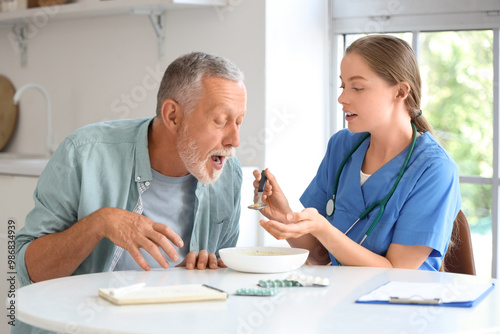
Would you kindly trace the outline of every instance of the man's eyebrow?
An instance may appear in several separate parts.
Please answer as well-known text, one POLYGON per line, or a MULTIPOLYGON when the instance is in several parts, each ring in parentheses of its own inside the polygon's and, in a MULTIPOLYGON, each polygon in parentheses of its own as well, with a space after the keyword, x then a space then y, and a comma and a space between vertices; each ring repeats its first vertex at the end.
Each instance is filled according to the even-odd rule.
MULTIPOLYGON (((231 107, 229 105, 222 103, 220 104, 214 104, 212 108, 211 109, 214 114, 216 111, 220 111, 221 112, 216 115, 220 116, 221 114, 225 116, 233 117, 233 111, 231 107)), ((234 116, 236 118, 241 116, 245 116, 246 112, 246 110, 242 113, 234 116)))
MULTIPOLYGON (((351 81, 359 79, 362 80, 367 80, 367 79, 359 75, 356 75, 351 77, 346 81, 351 81)), ((342 77, 340 76, 339 77, 342 81, 342 77)))

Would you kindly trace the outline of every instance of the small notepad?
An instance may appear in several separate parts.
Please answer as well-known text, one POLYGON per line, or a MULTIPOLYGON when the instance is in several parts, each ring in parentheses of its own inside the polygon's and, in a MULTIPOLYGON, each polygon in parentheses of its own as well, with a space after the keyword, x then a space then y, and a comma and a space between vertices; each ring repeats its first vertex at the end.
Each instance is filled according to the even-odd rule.
POLYGON ((386 304, 390 303, 407 304, 444 306, 471 307, 484 298, 494 287, 494 283, 487 283, 483 284, 479 283, 468 284, 450 283, 433 283, 405 282, 391 281, 361 297, 355 302, 360 303, 371 303, 386 304))
POLYGON ((155 304, 160 303, 191 302, 198 301, 227 300, 227 293, 218 289, 206 285, 198 284, 193 284, 189 285, 180 285, 153 287, 144 287, 128 290, 123 290, 119 293, 115 293, 118 289, 101 288, 98 292, 99 296, 117 305, 155 304))

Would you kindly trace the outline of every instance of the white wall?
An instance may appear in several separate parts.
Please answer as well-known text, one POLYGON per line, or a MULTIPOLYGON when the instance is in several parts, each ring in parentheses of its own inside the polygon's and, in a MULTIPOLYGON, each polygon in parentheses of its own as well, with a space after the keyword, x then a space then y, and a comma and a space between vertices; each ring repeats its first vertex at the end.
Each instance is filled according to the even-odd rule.
POLYGON ((265 39, 265 0, 260 0, 232 1, 233 5, 225 9, 220 9, 216 7, 193 11, 181 11, 169 12, 166 19, 167 27, 167 59, 173 60, 177 55, 195 50, 200 50, 217 54, 226 57, 235 63, 244 73, 248 96, 247 112, 240 131, 241 139, 241 145, 238 151, 238 156, 244 166, 259 166, 264 164, 264 150, 259 151, 252 155, 244 154, 244 148, 249 145, 248 139, 256 131, 264 126, 265 106, 265 39))
MULTIPOLYGON (((325 113, 328 109, 328 92, 329 78, 328 55, 328 10, 327 1, 274 0, 266 2, 266 130, 258 133, 266 144, 266 165, 276 176, 291 205, 292 210, 299 212, 302 208, 299 198, 314 176, 325 152, 327 141, 327 121, 325 121, 325 113)), ((272 238, 266 236, 266 243, 274 242, 272 238)))
MULTIPOLYGON (((20 67, 20 58, 16 53, 9 41, 9 29, 0 29, 0 72, 10 78, 17 88, 28 82, 36 82, 45 87, 51 96, 53 117, 54 140, 57 144, 74 129, 89 123, 120 117, 111 108, 113 101, 131 90, 146 74, 145 67, 156 65, 155 39, 146 17, 124 16, 68 21, 51 21, 28 40, 28 64, 26 68, 20 67)), ((35 154, 44 152, 44 140, 46 132, 44 100, 37 91, 29 90, 21 98, 20 112, 17 130, 7 149, 9 151, 35 154)), ((152 115, 154 111, 153 93, 135 109, 124 117, 141 117, 152 115)))

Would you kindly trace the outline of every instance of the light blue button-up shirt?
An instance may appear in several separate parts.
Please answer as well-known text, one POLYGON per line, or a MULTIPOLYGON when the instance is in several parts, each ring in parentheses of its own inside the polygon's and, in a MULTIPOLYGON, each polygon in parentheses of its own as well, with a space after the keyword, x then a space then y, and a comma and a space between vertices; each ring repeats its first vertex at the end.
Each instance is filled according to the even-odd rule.
MULTIPOLYGON (((35 208, 26 216, 26 226, 16 235, 16 263, 19 280, 22 286, 31 284, 25 263, 25 252, 30 242, 45 235, 65 230, 95 211, 104 207, 115 207, 138 213, 143 212, 141 194, 147 190, 153 180, 148 150, 148 128, 153 119, 118 120, 89 125, 77 130, 66 138, 56 151, 41 175, 34 193, 35 208)), ((222 174, 214 185, 197 184, 194 208, 194 223, 189 250, 194 251, 206 250, 210 253, 217 253, 222 248, 235 246, 239 235, 240 193, 242 178, 241 166, 237 158, 228 158, 222 174)), ((89 256, 76 270, 73 275, 108 271, 112 271, 123 251, 108 239, 103 239, 89 256)))

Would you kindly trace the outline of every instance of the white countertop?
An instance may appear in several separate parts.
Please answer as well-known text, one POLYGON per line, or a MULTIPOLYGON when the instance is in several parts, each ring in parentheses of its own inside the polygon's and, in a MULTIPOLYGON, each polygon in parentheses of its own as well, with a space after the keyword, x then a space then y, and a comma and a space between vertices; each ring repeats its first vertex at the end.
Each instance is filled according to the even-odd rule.
POLYGON ((13 175, 35 176, 39 176, 47 164, 49 159, 48 157, 37 155, 30 155, 7 153, 0 153, 0 174, 13 175))
POLYGON ((353 267, 303 266, 295 272, 300 274, 327 277, 331 283, 329 287, 311 287, 283 288, 279 295, 271 297, 234 296, 236 289, 254 287, 262 279, 285 279, 290 273, 274 274, 248 274, 226 269, 200 271, 177 268, 149 272, 137 271, 110 272, 69 277, 41 282, 24 287, 17 291, 17 315, 19 320, 47 329, 69 333, 251 333, 408 333, 500 333, 500 290, 496 279, 491 280, 468 275, 409 270, 353 267), (474 307, 444 307, 419 305, 361 304, 354 302, 361 296, 388 282, 395 280, 413 282, 434 282, 455 284, 495 282, 497 286, 474 307), (117 306, 97 296, 99 288, 115 288, 143 282, 148 286, 158 286, 203 283, 223 290, 231 294, 226 301, 213 301, 161 304, 117 306))

